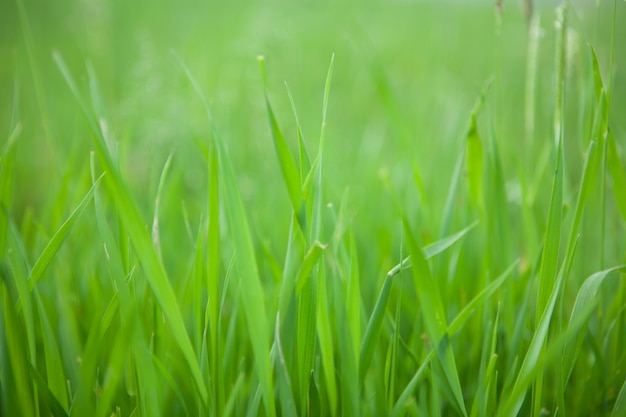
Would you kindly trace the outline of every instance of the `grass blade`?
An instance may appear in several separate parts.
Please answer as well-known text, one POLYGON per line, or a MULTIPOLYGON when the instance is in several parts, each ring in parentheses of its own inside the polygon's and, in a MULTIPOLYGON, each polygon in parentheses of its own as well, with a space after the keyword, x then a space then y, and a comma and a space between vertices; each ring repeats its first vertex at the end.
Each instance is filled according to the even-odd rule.
MULTIPOLYGON (((596 301, 596 296, 600 288, 607 276, 614 272, 622 271, 626 269, 626 265, 622 265, 597 272, 585 280, 578 292, 570 318, 570 327, 583 318, 594 305, 596 301)), ((575 342, 566 344, 562 359, 564 371, 564 377, 563 381, 564 385, 568 382, 573 368, 585 338, 585 333, 581 332, 577 335, 575 342)))
POLYGON ((29 290, 32 291, 56 254, 72 229, 75 223, 82 213, 88 204, 104 174, 102 174, 92 186, 84 197, 67 219, 55 233, 46 246, 32 268, 28 278, 29 290))
POLYGON ((265 60, 263 56, 258 57, 264 89, 265 99, 269 120, 270 126, 275 148, 283 174, 283 178, 295 213, 302 230, 307 230, 306 210, 301 186, 299 173, 288 146, 281 131, 270 103, 267 91, 267 86, 265 68, 265 60))
POLYGON ((432 344, 437 347, 437 356, 445 377, 445 381, 453 396, 454 405, 462 415, 467 416, 455 360, 449 341, 448 327, 445 312, 438 285, 433 277, 425 257, 406 221, 404 221, 404 231, 407 238, 407 246, 412 262, 412 274, 424 322, 428 336, 432 344))
POLYGON ((266 412, 268 416, 274 416, 276 411, 274 398, 271 365, 269 350, 267 315, 264 300, 264 293, 259 274, 254 250, 245 211, 234 172, 226 151, 218 138, 215 138, 221 172, 223 195, 231 235, 236 249, 238 275, 241 280, 239 290, 246 319, 255 359, 255 365, 259 379, 266 412))

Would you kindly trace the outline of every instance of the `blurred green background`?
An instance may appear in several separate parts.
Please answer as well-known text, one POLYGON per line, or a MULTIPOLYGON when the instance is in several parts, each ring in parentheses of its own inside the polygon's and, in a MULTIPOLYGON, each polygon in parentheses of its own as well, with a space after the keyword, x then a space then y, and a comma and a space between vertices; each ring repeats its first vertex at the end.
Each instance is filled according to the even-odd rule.
MULTIPOLYGON (((274 153, 263 100, 257 55, 266 56, 271 97, 286 135, 296 151, 295 126, 284 83, 291 88, 311 153, 318 143, 323 85, 331 55, 336 56, 328 120, 325 174, 327 202, 337 205, 347 187, 350 191, 350 209, 356 223, 377 249, 365 261, 376 271, 387 266, 384 259, 397 251, 400 226, 384 184, 388 180, 406 207, 417 209, 418 191, 413 177, 416 166, 424 185, 423 234, 427 242, 436 233, 454 163, 463 145, 464 129, 473 104, 488 77, 495 77, 480 127, 483 135, 497 136, 511 202, 519 197, 518 169, 535 170, 545 142, 551 140, 554 99, 554 4, 534 5, 540 21, 534 138, 525 135, 524 97, 528 25, 520 2, 506 2, 500 17, 492 1, 460 2, 277 2, 218 5, 207 2, 46 1, 4 2, 0 6, 0 126, 5 133, 9 129, 15 90, 23 130, 17 148, 14 212, 19 223, 26 216, 48 231, 61 220, 46 210, 81 182, 86 185, 91 140, 79 110, 51 57, 58 50, 86 92, 86 66, 91 66, 101 84, 109 117, 108 129, 118 143, 123 170, 148 218, 160 171, 169 153, 175 153, 170 192, 181 199, 165 199, 163 230, 182 228, 181 203, 191 219, 200 217, 206 187, 205 164, 195 142, 207 139, 209 127, 201 106, 175 56, 181 57, 201 84, 235 164, 252 223, 260 240, 268 239, 278 254, 284 250, 288 222, 274 220, 288 217, 290 208, 274 153)), ((589 76, 587 41, 597 50, 604 79, 608 79, 612 2, 575 2, 570 18, 565 127, 569 185, 578 186, 586 130, 581 128, 591 121, 581 119, 589 76)), ((615 80, 611 115, 617 140, 623 143, 626 127, 620 121, 626 106, 626 81, 618 75, 615 80)), ((619 40, 626 38, 626 7, 618 2, 615 68, 626 66, 626 54, 619 40)), ((546 214, 550 180, 538 193, 537 212, 540 218, 546 214)), ((516 252, 525 252, 522 235, 514 237, 516 252)), ((180 242, 164 242, 172 259, 180 242)), ((511 217, 520 219, 512 203, 511 217)))

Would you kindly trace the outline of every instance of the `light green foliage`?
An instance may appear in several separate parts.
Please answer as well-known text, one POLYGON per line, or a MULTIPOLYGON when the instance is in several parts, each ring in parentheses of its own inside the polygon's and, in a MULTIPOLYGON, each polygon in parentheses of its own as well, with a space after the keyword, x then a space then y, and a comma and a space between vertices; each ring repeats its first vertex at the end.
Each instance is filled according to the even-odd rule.
POLYGON ((625 121, 626 3, 614 0, 591 2, 525 2, 526 12, 505 2, 426 2, 248 2, 244 4, 78 1, 52 2, 0 1, 0 126, 0 415, 51 416, 434 416, 623 416, 626 412, 626 126, 625 121))

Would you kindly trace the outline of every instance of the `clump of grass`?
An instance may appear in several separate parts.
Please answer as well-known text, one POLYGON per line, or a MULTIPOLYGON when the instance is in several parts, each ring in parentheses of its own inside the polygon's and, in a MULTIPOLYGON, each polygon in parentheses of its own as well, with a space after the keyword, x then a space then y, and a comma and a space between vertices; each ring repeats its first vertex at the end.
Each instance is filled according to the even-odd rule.
MULTIPOLYGON (((19 72, 12 76, 13 93, 7 117, 9 129, 0 154, 0 320, 0 408, 3 415, 132 415, 287 416, 348 415, 437 416, 596 415, 619 416, 626 414, 624 247, 622 236, 626 222, 626 175, 622 154, 623 122, 613 115, 625 105, 613 93, 621 76, 617 22, 622 9, 613 3, 607 70, 595 46, 580 49, 580 62, 566 59, 569 32, 586 39, 580 11, 567 2, 557 9, 555 30, 544 28, 553 44, 540 36, 542 21, 553 21, 552 11, 526 3, 528 63, 512 75, 525 81, 522 129, 509 129, 504 121, 521 108, 507 96, 505 35, 511 12, 498 1, 493 76, 473 94, 474 106, 463 111, 465 126, 458 129, 453 166, 429 164, 415 154, 421 138, 404 142, 393 153, 402 174, 352 158, 368 154, 338 134, 356 128, 345 121, 358 100, 366 100, 366 91, 349 91, 358 98, 345 97, 342 55, 331 55, 327 70, 316 74, 320 92, 315 111, 309 109, 302 87, 274 92, 274 59, 259 57, 260 76, 254 78, 253 96, 260 109, 234 118, 267 142, 257 146, 220 121, 222 101, 209 102, 202 70, 182 53, 167 54, 178 89, 191 92, 184 101, 196 141, 182 141, 155 165, 154 187, 134 188, 132 173, 145 163, 125 145, 106 84, 100 85, 98 64, 77 70, 56 51, 52 57, 72 103, 61 111, 77 115, 69 126, 54 120, 55 109, 48 106, 28 8, 17 2, 28 77, 19 72), (67 143, 51 139, 74 132, 79 136, 59 177, 49 179, 51 190, 43 205, 24 210, 26 162, 19 152, 30 141, 45 141, 63 159, 67 143), (382 170, 383 183, 353 188, 336 162, 355 167, 355 175, 370 179, 382 170), (553 99, 541 100, 538 88, 549 80, 553 99), (582 124, 570 119, 568 107, 579 103, 582 124), (46 139, 40 139, 27 125, 38 118, 46 139), (575 89, 567 74, 580 70, 583 83, 575 89), (528 150, 515 154, 513 140, 525 140, 528 150), (245 177, 266 170, 272 174, 260 181, 245 177), (30 77, 36 80, 32 91, 21 87, 30 77), (240 147, 255 148, 253 160, 240 147), (582 147, 570 139, 582 136, 582 147), (36 105, 22 105, 23 97, 36 105)), ((384 73, 385 63, 372 54, 381 103, 393 123, 402 123, 402 109, 393 99, 403 96, 384 73)), ((392 126, 393 135, 409 135, 409 127, 392 126)), ((448 147, 426 158, 442 159, 448 147)), ((447 123, 443 114, 434 123, 447 123)), ((373 145, 363 138, 363 149, 373 145)))

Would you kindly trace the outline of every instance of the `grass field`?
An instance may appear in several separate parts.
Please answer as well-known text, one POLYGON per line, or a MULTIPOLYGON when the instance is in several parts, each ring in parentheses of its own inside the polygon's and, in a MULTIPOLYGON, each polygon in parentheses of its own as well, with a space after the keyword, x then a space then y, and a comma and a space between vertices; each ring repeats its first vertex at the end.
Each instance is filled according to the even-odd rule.
POLYGON ((0 5, 0 416, 294 416, 626 416, 626 2, 606 0, 537 3, 529 20, 518 2, 504 2, 501 10, 492 2, 275 2, 217 6, 195 2, 7 0, 0 5))

